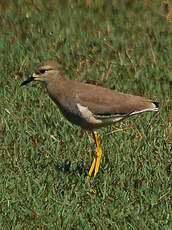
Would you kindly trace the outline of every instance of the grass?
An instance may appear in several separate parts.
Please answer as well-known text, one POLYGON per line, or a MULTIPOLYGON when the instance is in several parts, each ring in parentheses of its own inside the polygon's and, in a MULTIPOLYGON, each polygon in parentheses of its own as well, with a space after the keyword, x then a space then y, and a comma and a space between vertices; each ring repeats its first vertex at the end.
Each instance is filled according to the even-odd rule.
POLYGON ((127 229, 172 229, 172 129, 171 125, 172 121, 172 53, 171 40, 172 34, 170 0, 165 2, 133 1, 59 1, 55 0, 43 1, 11 1, 2 0, 0 6, 0 77, 0 106, 1 110, 0 143, 0 229, 127 229), (41 84, 33 84, 20 88, 20 83, 33 73, 35 64, 47 60, 55 60, 63 65, 68 78, 84 82, 95 82, 100 85, 123 92, 144 96, 160 102, 160 112, 156 114, 149 113, 131 118, 120 123, 99 130, 101 145, 104 152, 100 170, 96 178, 91 178, 88 182, 85 179, 95 152, 95 146, 90 134, 71 124, 63 118, 53 103, 48 97, 46 91, 41 84))

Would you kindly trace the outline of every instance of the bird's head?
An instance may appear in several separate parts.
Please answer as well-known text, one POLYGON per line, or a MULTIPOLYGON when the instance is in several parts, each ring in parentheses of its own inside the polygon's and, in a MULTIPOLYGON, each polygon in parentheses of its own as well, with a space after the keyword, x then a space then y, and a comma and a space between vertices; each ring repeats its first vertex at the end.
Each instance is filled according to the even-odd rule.
POLYGON ((62 67, 57 63, 53 61, 46 61, 48 62, 43 62, 37 65, 34 74, 32 76, 23 82, 22 82, 21 86, 23 86, 27 84, 32 81, 38 81, 45 82, 47 84, 51 81, 52 81, 58 78, 58 79, 63 78, 64 80, 64 75, 62 67))

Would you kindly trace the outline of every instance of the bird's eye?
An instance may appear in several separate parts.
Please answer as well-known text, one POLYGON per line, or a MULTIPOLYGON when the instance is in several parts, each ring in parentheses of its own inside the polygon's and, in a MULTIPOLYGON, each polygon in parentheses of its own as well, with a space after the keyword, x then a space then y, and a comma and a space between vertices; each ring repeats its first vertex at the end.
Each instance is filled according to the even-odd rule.
POLYGON ((45 71, 44 69, 40 69, 40 73, 42 74, 46 72, 45 71))

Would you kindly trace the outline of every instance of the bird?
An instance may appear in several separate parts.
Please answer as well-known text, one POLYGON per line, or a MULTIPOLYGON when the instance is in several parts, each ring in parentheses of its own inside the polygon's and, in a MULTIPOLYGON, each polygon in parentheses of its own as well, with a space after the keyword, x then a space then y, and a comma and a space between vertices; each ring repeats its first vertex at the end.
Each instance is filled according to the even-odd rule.
POLYGON ((96 176, 99 170, 102 154, 102 150, 99 142, 98 137, 97 129, 109 125, 113 124, 122 120, 141 113, 150 111, 151 112, 157 112, 159 107, 159 103, 143 97, 123 93, 96 85, 80 82, 74 80, 66 79, 64 71, 61 65, 55 61, 44 61, 37 65, 34 74, 26 80, 21 83, 22 87, 30 82, 35 81, 43 82, 47 90, 49 96, 55 103, 65 118, 72 123, 84 129, 91 131, 96 145, 96 153, 94 157, 93 161, 89 170, 87 178, 90 178, 94 173, 94 177, 96 176))

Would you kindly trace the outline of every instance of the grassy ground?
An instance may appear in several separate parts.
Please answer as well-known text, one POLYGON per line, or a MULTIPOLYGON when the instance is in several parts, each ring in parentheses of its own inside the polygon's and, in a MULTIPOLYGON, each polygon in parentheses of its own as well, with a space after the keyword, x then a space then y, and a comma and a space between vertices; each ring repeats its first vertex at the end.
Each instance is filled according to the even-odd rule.
POLYGON ((0 123, 0 229, 138 229, 172 229, 172 131, 172 74, 172 17, 169 3, 133 0, 119 1, 73 1, 42 0, 25 1, 21 0, 15 1, 2 0, 0 6, 0 123), (160 112, 155 114, 144 114, 103 129, 99 130, 101 145, 104 152, 98 177, 85 180, 95 152, 95 146, 90 134, 71 124, 63 118, 54 104, 48 97, 46 91, 41 84, 33 84, 20 88, 20 84, 33 73, 35 64, 46 60, 56 60, 63 65, 68 78, 84 82, 95 82, 100 85, 121 91, 151 98, 160 102, 160 112))

